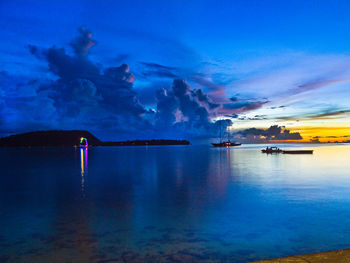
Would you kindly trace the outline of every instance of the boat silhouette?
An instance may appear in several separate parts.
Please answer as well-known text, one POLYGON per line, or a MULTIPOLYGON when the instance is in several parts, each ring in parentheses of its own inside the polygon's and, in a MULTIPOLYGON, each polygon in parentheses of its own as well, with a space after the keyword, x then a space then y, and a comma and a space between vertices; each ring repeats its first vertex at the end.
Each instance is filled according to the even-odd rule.
MULTIPOLYGON (((223 141, 222 138, 222 131, 221 122, 220 120, 219 125, 220 134, 219 139, 220 141, 217 143, 212 143, 212 146, 215 147, 227 147, 240 146, 241 144, 242 143, 236 142, 231 142, 229 138, 228 139, 227 141, 223 141)), ((227 133, 228 135, 229 137, 229 133, 227 133)))
POLYGON ((277 147, 266 147, 266 149, 262 149, 261 152, 264 153, 270 154, 275 153, 292 154, 313 154, 313 150, 282 150, 277 147))
POLYGON ((272 154, 273 153, 279 153, 283 152, 282 150, 277 147, 266 147, 266 149, 262 149, 262 151, 261 149, 262 153, 272 154))
POLYGON ((242 144, 238 142, 232 142, 228 140, 229 141, 225 141, 218 143, 213 143, 211 144, 215 147, 226 147, 239 146, 242 144))

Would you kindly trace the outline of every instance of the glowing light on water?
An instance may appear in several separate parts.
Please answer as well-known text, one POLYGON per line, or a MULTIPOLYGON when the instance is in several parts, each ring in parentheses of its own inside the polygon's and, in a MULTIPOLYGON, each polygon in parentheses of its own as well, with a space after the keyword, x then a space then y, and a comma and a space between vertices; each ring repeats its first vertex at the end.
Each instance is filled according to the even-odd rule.
POLYGON ((80 149, 80 154, 81 168, 81 174, 83 178, 84 175, 84 150, 82 149, 80 149))
POLYGON ((88 148, 80 148, 80 153, 81 171, 81 189, 83 196, 84 198, 85 196, 85 173, 87 169, 88 165, 88 148), (85 150, 85 155, 84 153, 85 150))
POLYGON ((86 148, 85 151, 85 164, 87 170, 88 167, 88 148, 86 148))

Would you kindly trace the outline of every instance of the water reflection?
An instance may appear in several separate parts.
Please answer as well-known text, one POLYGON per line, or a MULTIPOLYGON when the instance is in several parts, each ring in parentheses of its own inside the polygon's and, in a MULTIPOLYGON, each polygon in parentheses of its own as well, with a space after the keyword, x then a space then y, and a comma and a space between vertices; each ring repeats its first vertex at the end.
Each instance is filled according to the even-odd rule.
POLYGON ((85 197, 85 174, 87 170, 88 166, 88 148, 80 148, 80 155, 81 173, 81 188, 82 196, 85 197))
POLYGON ((8 226, 0 234, 0 248, 10 260, 19 262, 18 255, 26 262, 51 255, 63 261, 88 262, 134 261, 139 262, 209 261, 246 262, 251 260, 346 247, 350 244, 350 233, 347 228, 350 223, 350 176, 350 146, 318 147, 311 156, 264 155, 260 153, 261 146, 254 146, 226 149, 218 149, 207 147, 98 147, 89 149, 90 168, 88 172, 88 149, 77 149, 75 160, 73 149, 13 149, 0 152, 0 160, 2 167, 0 190, 0 213, 0 224, 8 226), (38 164, 33 170, 33 162, 38 164))

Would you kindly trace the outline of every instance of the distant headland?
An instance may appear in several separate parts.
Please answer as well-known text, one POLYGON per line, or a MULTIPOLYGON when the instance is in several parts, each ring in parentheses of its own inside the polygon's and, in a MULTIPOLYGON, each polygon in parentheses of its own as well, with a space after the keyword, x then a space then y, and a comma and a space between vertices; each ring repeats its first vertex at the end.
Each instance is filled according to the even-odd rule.
POLYGON ((80 130, 49 130, 47 131, 38 131, 19 134, 13 135, 6 137, 0 138, 0 147, 41 147, 64 146, 70 146, 72 147, 79 144, 80 138, 82 137, 86 138, 89 143, 89 146, 134 146, 157 145, 188 145, 191 143, 186 140, 163 140, 165 139, 157 140, 156 139, 150 140, 134 140, 120 141, 114 142, 112 141, 104 142, 100 140, 88 131, 80 130))

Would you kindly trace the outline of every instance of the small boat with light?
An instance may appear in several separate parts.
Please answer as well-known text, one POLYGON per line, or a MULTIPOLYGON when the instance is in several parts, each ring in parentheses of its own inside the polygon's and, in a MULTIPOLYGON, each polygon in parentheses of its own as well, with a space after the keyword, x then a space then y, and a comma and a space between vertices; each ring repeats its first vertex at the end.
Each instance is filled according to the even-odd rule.
POLYGON ((229 141, 226 141, 218 143, 213 143, 211 144, 215 147, 226 147, 239 146, 242 144, 238 142, 232 142, 228 140, 229 141))
POLYGON ((283 152, 282 150, 277 147, 266 147, 266 149, 261 150, 263 154, 264 153, 270 154, 275 153, 279 153, 283 152))
POLYGON ((229 136, 230 138, 230 133, 226 131, 224 133, 226 132, 228 137, 226 141, 223 141, 222 135, 223 135, 221 122, 219 122, 219 132, 220 130, 219 142, 217 143, 211 143, 213 147, 228 147, 239 146, 242 144, 238 142, 231 142, 229 136))

